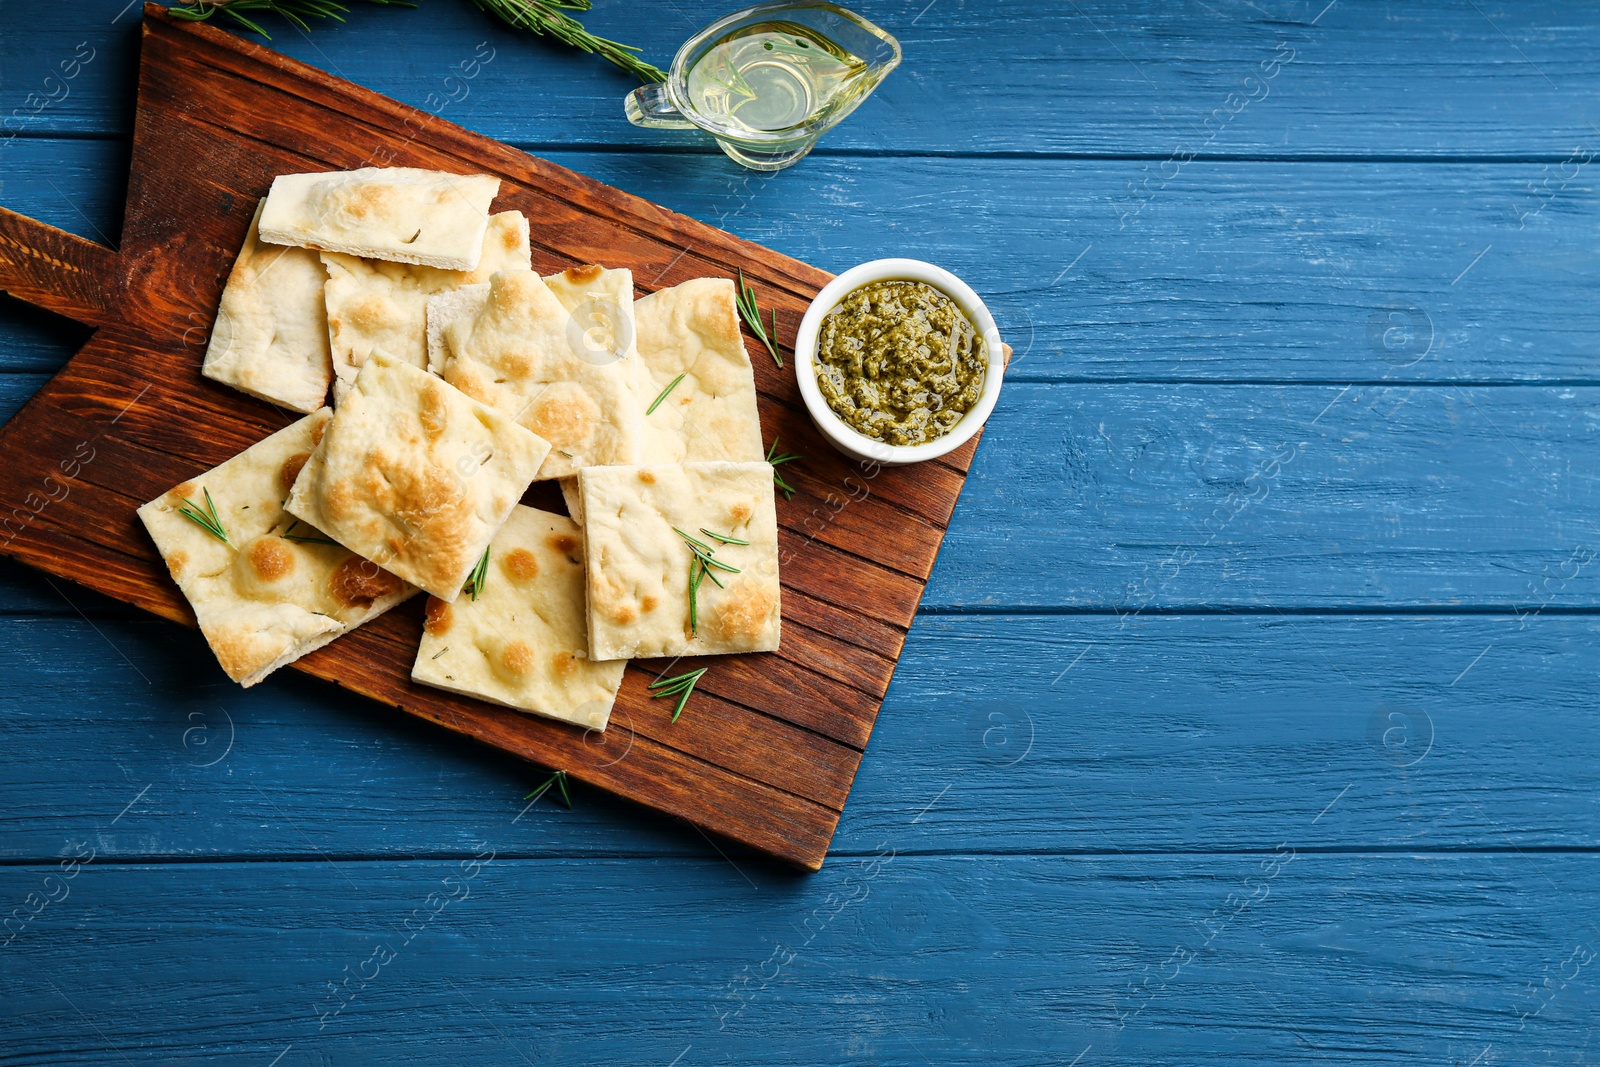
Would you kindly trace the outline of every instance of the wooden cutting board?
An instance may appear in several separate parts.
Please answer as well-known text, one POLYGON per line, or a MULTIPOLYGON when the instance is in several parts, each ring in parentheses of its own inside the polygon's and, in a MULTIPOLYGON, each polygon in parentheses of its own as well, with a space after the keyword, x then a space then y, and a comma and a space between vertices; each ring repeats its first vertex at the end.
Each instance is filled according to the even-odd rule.
MULTIPOLYGON (((134 513, 135 507, 288 424, 290 414, 200 377, 199 366, 222 287, 257 203, 277 174, 388 164, 491 173, 503 179, 495 210, 519 209, 532 221, 534 267, 544 274, 590 262, 631 269, 640 295, 696 277, 746 274, 787 342, 827 273, 415 110, 210 27, 176 20, 147 4, 123 245, 116 252, 0 208, 0 289, 96 328, 89 342, 0 432, 0 553, 189 626, 194 620, 134 513)), ((640 660, 629 666, 609 729, 600 735, 412 684, 408 675, 420 634, 422 597, 293 664, 305 672, 807 868, 820 868, 977 444, 973 441, 946 459, 906 468, 864 469, 832 450, 811 427, 790 368, 778 369, 759 343, 748 341, 756 374, 764 439, 809 457, 784 469, 796 495, 778 501, 783 589, 782 651, 677 664, 710 667, 679 723, 670 723, 671 701, 649 699, 646 686, 666 664, 640 660)), ((706 167, 732 166, 710 155, 706 167)))

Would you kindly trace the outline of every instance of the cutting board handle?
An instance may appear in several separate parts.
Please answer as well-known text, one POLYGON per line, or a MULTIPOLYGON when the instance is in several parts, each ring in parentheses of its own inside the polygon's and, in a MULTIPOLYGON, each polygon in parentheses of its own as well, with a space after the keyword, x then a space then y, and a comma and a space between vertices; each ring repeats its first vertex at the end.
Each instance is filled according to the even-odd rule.
POLYGON ((112 319, 119 273, 118 252, 0 207, 0 288, 17 298, 91 326, 105 325, 112 319))

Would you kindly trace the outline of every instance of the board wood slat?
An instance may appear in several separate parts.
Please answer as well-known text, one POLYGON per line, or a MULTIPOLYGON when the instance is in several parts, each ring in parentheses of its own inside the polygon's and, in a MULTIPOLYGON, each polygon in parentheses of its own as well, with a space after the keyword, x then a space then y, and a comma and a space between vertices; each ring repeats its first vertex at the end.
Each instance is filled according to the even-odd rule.
MULTIPOLYGON (((298 417, 200 378, 199 365, 222 286, 258 199, 279 173, 375 164, 490 172, 503 180, 495 210, 521 209, 532 222, 535 266, 547 272, 588 261, 632 269, 640 294, 695 277, 743 272, 780 319, 780 339, 789 341, 810 299, 830 278, 825 272, 470 132, 203 25, 172 21, 159 6, 146 5, 132 163, 122 243, 117 252, 0 208, 0 289, 98 329, 78 353, 0 432, 0 552, 166 618, 194 623, 135 515, 133 507, 242 450, 298 417)), ((803 411, 791 366, 779 369, 758 346, 754 351, 765 438, 808 454, 793 500, 779 500, 785 630, 781 652, 714 659, 689 713, 672 725, 669 701, 651 701, 646 686, 666 663, 632 664, 607 733, 597 734, 411 684, 409 674, 420 626, 418 602, 409 603, 295 663, 297 669, 807 868, 821 866, 975 448, 975 442, 942 462, 870 473, 826 448, 803 411)))

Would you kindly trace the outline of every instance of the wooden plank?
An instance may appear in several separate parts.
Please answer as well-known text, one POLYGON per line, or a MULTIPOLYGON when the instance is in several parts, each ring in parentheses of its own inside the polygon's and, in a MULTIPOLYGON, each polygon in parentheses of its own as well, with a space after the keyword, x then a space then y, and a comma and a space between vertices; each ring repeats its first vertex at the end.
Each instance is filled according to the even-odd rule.
MULTIPOLYGON (((794 1065, 863 1061, 886 1064, 1084 1063, 1134 1065, 1214 1059, 1253 1065, 1318 1060, 1467 1064, 1490 1048, 1496 1062, 1584 1062, 1599 998, 1589 917, 1600 904, 1600 857, 1585 855, 1313 855, 950 858, 899 854, 918 834, 883 843, 883 857, 849 858, 805 883, 721 861, 657 863, 643 886, 634 862, 502 859, 506 826, 482 828, 485 864, 422 861, 122 866, 96 860, 61 882, 59 864, 0 868, 0 893, 19 902, 55 871, 50 903, 5 950, 14 973, 0 1035, 17 1060, 55 1060, 66 1047, 75 1063, 364 1060, 381 1032, 386 1057, 428 1062, 441 1046, 472 1062, 725 1062, 794 1065), (1385 1004, 1383 1026, 1373 1026, 1373 1002, 1385 1004), (173 1012, 172 1004, 204 1005, 204 1012, 173 1012)), ((160 806, 131 809, 122 821, 154 821, 160 806)))
MULTIPOLYGON (((832 848, 864 852, 916 819, 922 847, 963 854, 1271 849, 1287 812, 1334 807, 1297 839, 1312 849, 1600 849, 1592 799, 1600 792, 1600 721, 1592 714, 1593 660, 1600 617, 1546 616, 1165 616, 1145 618, 943 617, 918 621, 832 848)), ((106 617, 88 604, 92 626, 39 577, 29 579, 51 616, 0 620, 0 792, 16 800, 0 827, 0 860, 50 856, 70 832, 120 859, 315 856, 315 852, 400 858, 458 852, 469 833, 513 818, 543 774, 292 674, 239 692, 214 668, 199 637, 153 620, 106 617), (155 829, 102 824, 125 803, 128 784, 151 787, 163 813, 155 829)), ((695 830, 627 811, 593 788, 577 787, 575 812, 538 809, 517 825, 518 854, 716 856, 695 830)), ((617 745, 590 737, 595 760, 618 758, 640 713, 618 714, 617 745)))
MULTIPOLYGON (((982 6, 891 0, 871 5, 871 15, 900 39, 907 59, 859 112, 823 140, 820 152, 981 153, 1148 156, 1151 171, 1176 148, 1251 158, 1267 155, 1457 156, 1542 154, 1556 161, 1596 139, 1583 103, 1600 89, 1600 66, 1588 44, 1600 33, 1600 16, 1591 10, 1503 4, 1338 6, 1322 14, 1327 0, 1150 0, 1047 5, 1001 0, 982 6), (1289 55, 1279 44, 1293 49, 1293 58, 1263 87, 1261 63, 1289 55)), ((309 37, 268 16, 274 48, 385 94, 521 146, 632 145, 712 151, 703 137, 636 129, 621 120, 621 99, 633 82, 604 62, 512 32, 473 10, 440 3, 418 11, 354 9, 348 26, 319 25, 309 37), (492 49, 495 58, 463 85, 462 66, 492 49)), ((65 96, 26 125, 28 133, 119 134, 133 57, 126 44, 134 16, 115 0, 30 13, 26 48, 9 49, 1 104, 9 115, 85 41, 98 50, 65 96)), ((661 67, 713 13, 688 5, 644 14, 623 4, 601 4, 584 20, 598 31, 640 46, 661 67)), ((682 171, 732 185, 743 176, 696 159, 682 171)))
MULTIPOLYGON (((146 10, 132 166, 120 253, 10 213, 0 215, 0 283, 19 295, 103 327, 1 433, 13 460, 0 474, 0 497, 12 503, 2 552, 179 621, 189 619, 132 516, 133 506, 285 425, 290 415, 200 380, 195 369, 221 283, 255 201, 275 173, 373 162, 490 170, 505 178, 499 207, 520 207, 534 220, 535 244, 558 262, 602 261, 669 274, 682 259, 724 275, 741 266, 773 305, 797 316, 828 274, 424 115, 206 27, 172 22, 154 5, 146 10)), ((296 664, 302 670, 696 823, 812 869, 820 865, 942 535, 942 522, 912 521, 901 506, 865 495, 821 532, 792 518, 810 504, 809 490, 785 506, 780 538, 785 584, 799 593, 788 610, 798 624, 781 652, 756 658, 704 687, 695 715, 675 725, 647 694, 644 665, 631 671, 617 707, 627 725, 627 759, 600 759, 624 744, 613 730, 600 753, 578 731, 411 685, 408 673, 417 626, 415 607, 395 612, 296 664), (828 609, 859 611, 888 630, 857 649, 827 638, 828 609)), ((757 361, 768 430, 796 441, 808 431, 791 372, 757 361)), ((974 449, 935 465, 925 493, 948 495, 923 509, 947 514, 974 449)), ((915 470, 891 478, 916 485, 915 470)))
POLYGON ((924 600, 924 608, 943 611, 994 605, 1086 611, 1391 609, 1512 610, 1591 608, 1600 603, 1594 481, 1584 473, 1596 387, 1512 387, 1087 385, 1060 387, 1018 382, 1009 384, 989 431, 981 472, 968 487, 924 600))

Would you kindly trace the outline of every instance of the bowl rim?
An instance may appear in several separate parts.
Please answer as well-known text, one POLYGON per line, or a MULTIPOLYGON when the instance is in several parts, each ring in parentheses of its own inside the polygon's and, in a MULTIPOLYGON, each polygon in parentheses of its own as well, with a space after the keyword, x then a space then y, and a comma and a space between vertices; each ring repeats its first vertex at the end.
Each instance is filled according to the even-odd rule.
POLYGON ((998 327, 983 300, 956 275, 932 263, 908 258, 883 258, 862 263, 834 277, 811 302, 798 329, 793 350, 797 380, 807 408, 819 430, 839 449, 854 457, 897 465, 920 462, 946 455, 970 441, 983 426, 998 401, 1006 365, 998 327), (821 321, 845 296, 868 283, 899 279, 925 282, 949 296, 984 337, 988 357, 984 385, 977 402, 948 433, 932 441, 912 446, 890 445, 859 433, 836 415, 822 395, 815 378, 815 356, 821 321))

